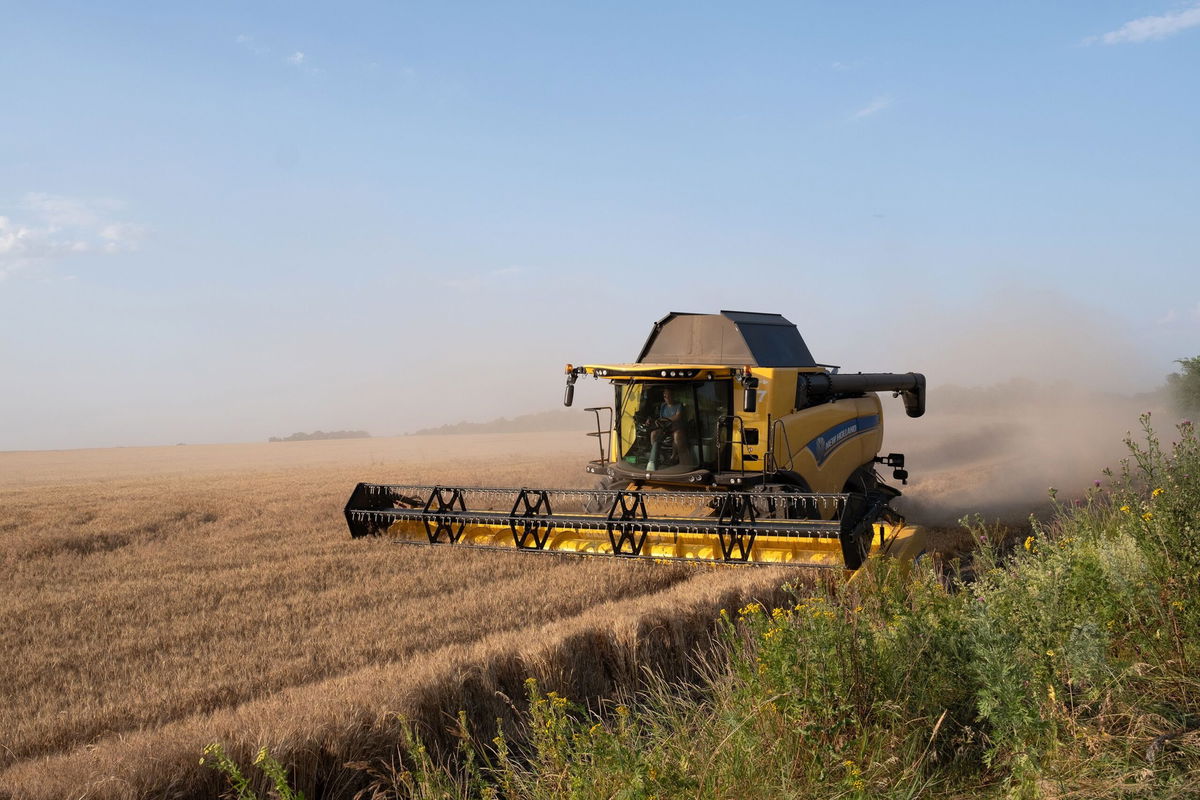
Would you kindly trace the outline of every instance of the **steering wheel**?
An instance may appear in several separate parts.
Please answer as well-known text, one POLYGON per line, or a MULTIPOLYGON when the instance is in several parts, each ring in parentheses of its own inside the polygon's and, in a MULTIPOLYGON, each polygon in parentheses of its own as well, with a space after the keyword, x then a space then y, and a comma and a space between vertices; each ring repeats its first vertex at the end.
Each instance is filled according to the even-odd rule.
POLYGON ((644 433, 657 429, 664 432, 669 430, 672 424, 670 419, 661 417, 655 418, 648 418, 641 420, 636 423, 637 430, 644 433))

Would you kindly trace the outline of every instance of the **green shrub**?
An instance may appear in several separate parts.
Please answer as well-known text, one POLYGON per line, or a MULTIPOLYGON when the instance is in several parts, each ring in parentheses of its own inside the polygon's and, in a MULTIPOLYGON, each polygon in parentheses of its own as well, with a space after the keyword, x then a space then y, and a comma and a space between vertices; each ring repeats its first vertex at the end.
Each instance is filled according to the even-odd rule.
POLYGON ((1183 367, 1180 373, 1173 373, 1167 376, 1167 389, 1172 402, 1181 413, 1200 413, 1200 356, 1175 361, 1183 367))
MULTIPOLYGON (((212 743, 205 748, 200 760, 200 765, 206 765, 224 775, 230 784, 231 796, 239 800, 260 800, 260 796, 253 788, 253 782, 244 773, 234 759, 227 755, 220 743, 212 743)), ((285 769, 281 763, 271 755, 266 747, 261 747, 253 762, 267 779, 273 790, 273 796, 281 800, 305 800, 305 795, 292 789, 285 769)))

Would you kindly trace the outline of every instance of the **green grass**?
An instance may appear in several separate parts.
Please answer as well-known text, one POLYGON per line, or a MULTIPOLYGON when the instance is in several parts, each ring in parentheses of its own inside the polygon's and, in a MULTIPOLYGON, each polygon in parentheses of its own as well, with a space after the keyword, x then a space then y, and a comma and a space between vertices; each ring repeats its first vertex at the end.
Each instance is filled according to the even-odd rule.
POLYGON ((1058 504, 1052 521, 1036 524, 1025 541, 1001 545, 984 525, 971 526, 979 542, 971 581, 894 563, 874 562, 854 581, 805 590, 787 608, 767 609, 753 604, 724 617, 724 657, 713 659, 700 686, 662 684, 622 705, 586 709, 529 681, 524 729, 476 743, 460 717, 460 750, 450 767, 441 767, 414 738, 400 744, 393 764, 366 766, 377 780, 373 797, 634 798, 1195 797, 1200 783, 1200 450, 1192 424, 1179 425, 1177 442, 1164 448, 1146 418, 1141 441, 1129 441, 1130 458, 1108 484, 1069 504, 1058 504))

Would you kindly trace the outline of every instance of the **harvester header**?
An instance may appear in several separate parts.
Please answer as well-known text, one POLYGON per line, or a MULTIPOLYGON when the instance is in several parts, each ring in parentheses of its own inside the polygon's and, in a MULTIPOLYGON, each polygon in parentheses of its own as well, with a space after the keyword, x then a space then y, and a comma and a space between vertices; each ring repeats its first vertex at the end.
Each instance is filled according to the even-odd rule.
POLYGON ((614 405, 592 408, 598 457, 584 466, 599 482, 594 489, 476 489, 464 487, 411 487, 359 484, 345 511, 353 535, 384 534, 406 541, 512 548, 545 552, 748 564, 763 563, 858 568, 868 555, 875 552, 911 557, 921 550, 924 537, 889 507, 899 491, 881 482, 876 465, 892 467, 894 479, 907 481, 903 454, 881 455, 884 416, 877 391, 899 396, 909 417, 921 417, 925 408, 925 377, 919 373, 841 373, 838 367, 817 363, 795 325, 779 314, 723 311, 718 314, 672 313, 656 322, 635 363, 567 365, 564 404, 571 406, 577 379, 588 376, 613 383, 614 405))

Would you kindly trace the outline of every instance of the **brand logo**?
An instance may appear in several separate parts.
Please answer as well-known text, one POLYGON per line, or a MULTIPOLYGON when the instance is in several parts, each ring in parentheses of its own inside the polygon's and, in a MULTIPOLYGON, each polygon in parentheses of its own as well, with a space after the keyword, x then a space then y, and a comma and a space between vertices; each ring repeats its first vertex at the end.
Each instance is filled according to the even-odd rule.
POLYGON ((812 454, 818 466, 822 465, 839 446, 854 437, 877 427, 879 423, 879 417, 875 415, 859 417, 839 424, 827 430, 809 442, 806 447, 812 454))

